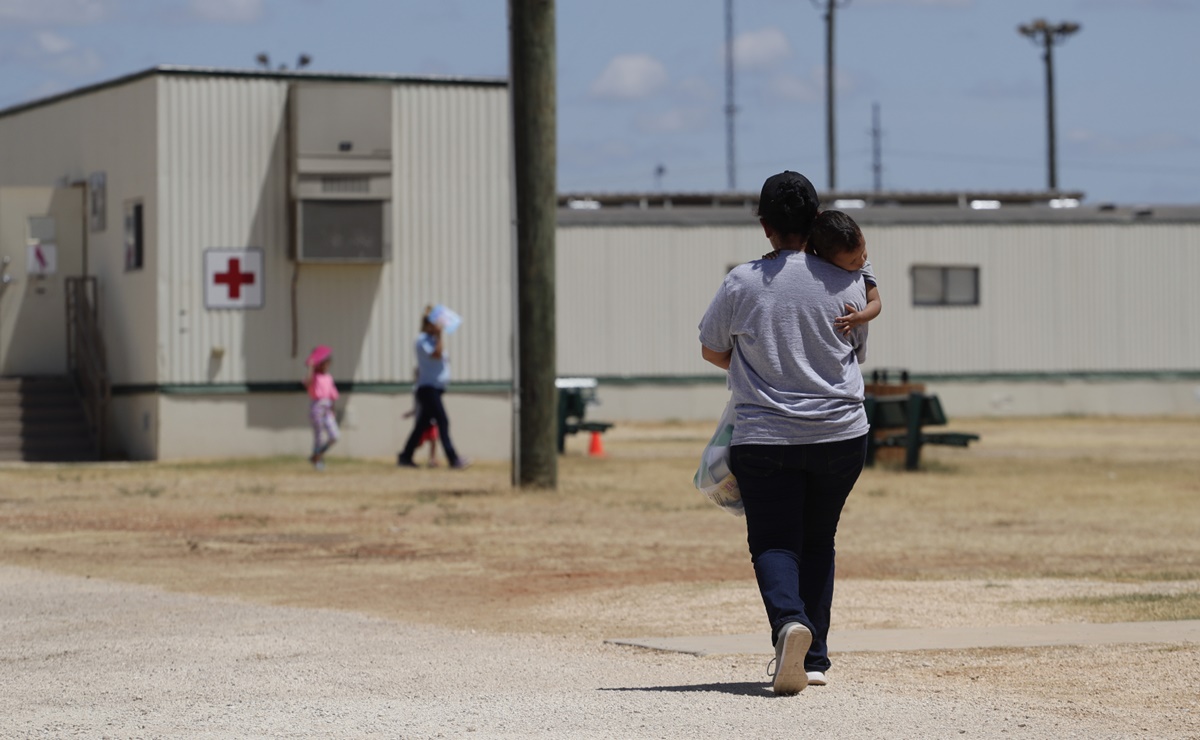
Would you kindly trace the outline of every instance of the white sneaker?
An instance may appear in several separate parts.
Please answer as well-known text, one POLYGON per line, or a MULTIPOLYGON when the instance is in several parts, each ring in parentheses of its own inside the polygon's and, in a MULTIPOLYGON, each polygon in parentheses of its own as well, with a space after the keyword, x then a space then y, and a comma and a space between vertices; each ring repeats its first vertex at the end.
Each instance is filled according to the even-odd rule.
POLYGON ((809 686, 823 686, 827 685, 827 681, 825 673, 820 671, 807 671, 807 681, 809 686))
POLYGON ((773 674, 769 663, 768 674, 773 677, 773 689, 775 694, 780 695, 797 694, 808 685, 808 677, 804 667, 804 663, 812 638, 810 631, 803 625, 797 622, 789 622, 781 628, 776 643, 776 657, 773 661, 775 669, 773 674))

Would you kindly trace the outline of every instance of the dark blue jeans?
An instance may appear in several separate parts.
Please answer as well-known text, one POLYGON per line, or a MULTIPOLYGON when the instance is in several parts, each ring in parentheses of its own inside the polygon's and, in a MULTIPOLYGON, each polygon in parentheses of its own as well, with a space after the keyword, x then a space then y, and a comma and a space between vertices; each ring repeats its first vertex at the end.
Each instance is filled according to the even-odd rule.
POLYGON ((436 421, 440 440, 450 465, 457 465, 459 458, 450 437, 450 423, 442 402, 443 390, 430 386, 419 386, 416 391, 416 398, 420 408, 414 427, 401 454, 403 459, 411 462, 422 437, 430 426, 432 421, 436 421))
POLYGON ((834 586, 835 536, 843 505, 863 469, 867 439, 865 435, 856 439, 807 445, 739 445, 731 447, 731 470, 738 482, 745 509, 749 547, 756 578, 771 627, 773 644, 781 627, 789 622, 801 622, 812 632, 813 640, 805 661, 806 671, 826 671, 830 666, 827 643, 834 586))

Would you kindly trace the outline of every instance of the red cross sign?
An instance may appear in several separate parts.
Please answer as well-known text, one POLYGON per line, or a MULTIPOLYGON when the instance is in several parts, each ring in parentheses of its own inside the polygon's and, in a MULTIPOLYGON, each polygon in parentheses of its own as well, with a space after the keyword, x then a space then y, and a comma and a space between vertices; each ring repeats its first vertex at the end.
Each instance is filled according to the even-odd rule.
POLYGON ((238 309, 259 308, 263 307, 264 267, 263 250, 255 248, 237 249, 207 249, 204 253, 205 304, 208 309, 238 309))
POLYGON ((241 273, 240 268, 240 258, 231 258, 228 262, 228 271, 215 273, 215 282, 229 286, 228 291, 229 300, 236 300, 240 298, 242 284, 254 285, 256 278, 255 273, 241 273))

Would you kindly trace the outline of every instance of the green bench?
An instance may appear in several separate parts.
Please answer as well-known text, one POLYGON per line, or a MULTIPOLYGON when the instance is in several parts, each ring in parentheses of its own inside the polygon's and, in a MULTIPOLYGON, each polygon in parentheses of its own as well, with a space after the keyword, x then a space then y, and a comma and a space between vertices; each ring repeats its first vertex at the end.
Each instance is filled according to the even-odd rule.
POLYGON ((558 393, 558 407, 557 411, 558 425, 558 452, 563 454, 565 447, 565 439, 568 434, 572 435, 582 431, 603 433, 613 426, 613 423, 586 419, 586 408, 589 403, 599 403, 594 393, 599 382, 594 378, 559 378, 555 380, 558 393))
POLYGON ((948 421, 937 396, 914 392, 904 396, 867 396, 864 404, 871 430, 868 436, 866 465, 874 465, 876 450, 880 447, 896 447, 905 449, 905 470, 918 470, 921 448, 926 444, 933 444, 966 447, 972 442, 980 439, 979 435, 969 433, 953 432, 927 433, 923 427, 947 425, 948 421), (876 430, 903 429, 903 432, 878 434, 876 430))

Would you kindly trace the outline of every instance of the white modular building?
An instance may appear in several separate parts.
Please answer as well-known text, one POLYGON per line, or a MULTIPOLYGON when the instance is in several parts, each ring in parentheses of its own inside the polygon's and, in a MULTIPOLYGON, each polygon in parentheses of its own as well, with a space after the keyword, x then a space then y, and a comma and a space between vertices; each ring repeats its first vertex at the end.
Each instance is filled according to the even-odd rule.
MULTIPOLYGON (((907 378, 940 395, 950 415, 1200 415, 1200 296, 1190 287, 1200 275, 1200 207, 1086 206, 1047 194, 1004 202, 991 195, 950 194, 919 204, 885 204, 847 210, 861 226, 883 299, 883 314, 870 324, 864 377, 907 378)), ((771 249, 754 215, 754 196, 698 196, 564 196, 558 231, 558 357, 560 373, 598 375, 606 419, 715 419, 728 397, 723 374, 700 359, 697 324, 727 270, 771 249)))
POLYGON ((8 285, 0 301, 0 376, 66 375, 79 360, 62 309, 66 282, 77 275, 89 277, 87 311, 93 311, 104 347, 104 380, 112 399, 104 419, 107 454, 149 459, 305 453, 309 443, 303 360, 315 344, 331 345, 343 435, 337 453, 358 456, 395 455, 412 426, 413 343, 426 305, 447 304, 463 317, 462 328, 447 342, 453 377, 447 402, 457 446, 468 456, 508 458, 511 426, 512 241, 508 94, 506 80, 231 71, 161 67, 0 112, 0 208, 10 203, 8 224, 18 224, 2 244, 8 285), (37 224, 54 223, 42 251, 55 253, 60 269, 39 272, 28 251, 37 224), (45 202, 75 199, 86 217, 67 216, 25 196, 29 188, 42 188, 45 202), (6 345, 31 332, 39 336, 38 352, 6 345))

